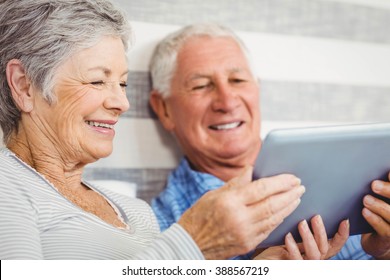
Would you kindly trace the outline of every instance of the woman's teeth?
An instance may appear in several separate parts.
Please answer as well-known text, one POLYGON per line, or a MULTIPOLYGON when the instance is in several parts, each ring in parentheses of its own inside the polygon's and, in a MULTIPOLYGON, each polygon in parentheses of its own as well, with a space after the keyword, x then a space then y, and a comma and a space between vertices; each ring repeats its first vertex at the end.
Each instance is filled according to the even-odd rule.
POLYGON ((114 125, 106 124, 107 123, 102 123, 91 121, 86 121, 87 124, 91 126, 100 127, 112 129, 114 128, 114 125))

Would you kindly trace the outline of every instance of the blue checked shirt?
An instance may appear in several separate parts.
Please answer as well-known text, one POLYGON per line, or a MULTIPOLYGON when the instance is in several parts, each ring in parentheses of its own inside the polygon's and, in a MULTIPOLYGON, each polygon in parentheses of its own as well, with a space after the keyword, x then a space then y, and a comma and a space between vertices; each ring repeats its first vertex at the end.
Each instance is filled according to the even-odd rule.
MULTIPOLYGON (((161 231, 163 231, 170 227, 173 223, 177 222, 184 212, 189 208, 203 195, 208 191, 217 189, 218 188, 225 184, 225 182, 210 174, 199 172, 192 170, 187 160, 183 158, 180 163, 180 164, 169 176, 165 190, 152 200, 152 207, 157 217, 161 231)), ((356 236, 351 236, 340 252, 331 259, 338 259, 336 260, 347 259, 371 259, 372 257, 364 252, 360 243, 360 235, 356 236)), ((242 256, 239 256, 233 259, 249 259, 250 254, 242 256)))

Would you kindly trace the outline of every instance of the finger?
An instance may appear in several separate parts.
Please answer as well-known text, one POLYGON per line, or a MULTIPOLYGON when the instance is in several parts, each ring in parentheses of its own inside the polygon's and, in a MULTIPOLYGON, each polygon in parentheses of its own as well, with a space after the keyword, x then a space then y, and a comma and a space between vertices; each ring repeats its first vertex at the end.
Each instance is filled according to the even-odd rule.
POLYGON ((315 239, 320 253, 322 257, 326 255, 329 247, 327 234, 325 228, 323 221, 320 215, 316 215, 311 219, 311 223, 315 239))
POLYGON ((381 217, 382 219, 388 223, 390 223, 390 205, 388 204, 382 200, 370 195, 366 195, 363 200, 363 202, 364 206, 372 212, 381 217))
POLYGON ((292 207, 295 207, 296 202, 301 202, 298 201, 303 194, 305 190, 304 186, 299 186, 289 191, 271 196, 261 201, 254 204, 251 204, 248 208, 249 213, 248 214, 252 222, 257 222, 268 218, 283 210, 287 207, 287 208, 293 204, 292 207))
POLYGON ((245 185, 238 189, 238 194, 242 199, 243 203, 250 204, 255 203, 268 197, 272 195, 290 190, 295 187, 300 186, 300 179, 299 179, 293 175, 287 174, 284 174, 260 179, 254 181, 249 184, 245 185))
POLYGON ((390 236, 390 224, 384 220, 383 219, 382 217, 374 213, 368 209, 367 208, 363 208, 362 212, 363 216, 367 221, 374 229, 377 233, 378 235, 383 236, 390 236))
POLYGON ((337 254, 341 249, 344 245, 347 240, 348 240, 350 228, 349 220, 345 220, 340 223, 338 230, 334 236, 329 242, 329 248, 328 252, 326 256, 327 259, 337 254))
POLYGON ((282 223, 284 219, 292 213, 298 206, 300 202, 300 199, 295 200, 295 201, 283 208, 279 211, 265 219, 260 220, 260 221, 253 225, 256 229, 255 236, 257 236, 257 238, 256 242, 260 243, 267 238, 270 233, 278 226, 282 223))
POLYGON ((374 193, 376 193, 384 197, 390 198, 390 182, 386 182, 378 180, 376 180, 372 182, 371 187, 374 193))
POLYGON ((321 254, 319 250, 315 239, 305 219, 298 224, 298 230, 301 236, 305 254, 308 259, 317 260, 321 258, 321 254))
POLYGON ((299 248, 293 237, 291 233, 288 233, 285 238, 285 245, 288 252, 288 258, 294 260, 302 260, 303 258, 299 248))

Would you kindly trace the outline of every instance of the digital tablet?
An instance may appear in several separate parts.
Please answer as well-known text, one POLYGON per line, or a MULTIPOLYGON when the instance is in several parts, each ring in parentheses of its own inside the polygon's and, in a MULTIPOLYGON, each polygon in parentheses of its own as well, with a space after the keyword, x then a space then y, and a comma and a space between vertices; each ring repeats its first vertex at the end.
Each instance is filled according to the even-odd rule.
MULTIPOLYGON (((337 231, 341 221, 348 218, 350 223, 350 235, 365 233, 373 231, 362 215, 363 204, 362 199, 367 194, 372 194, 371 187, 372 181, 377 179, 388 181, 387 176, 390 170, 390 123, 378 123, 374 124, 364 124, 273 130, 266 136, 255 164, 253 176, 256 179, 286 173, 293 174, 301 179, 306 190, 297 209, 261 243, 259 247, 266 247, 284 244, 285 235, 290 231, 297 242, 301 240, 297 228, 298 223, 304 219, 308 221, 317 214, 321 215, 327 231, 328 238, 332 238, 337 231)), ((381 198, 390 204, 390 199, 381 198)))

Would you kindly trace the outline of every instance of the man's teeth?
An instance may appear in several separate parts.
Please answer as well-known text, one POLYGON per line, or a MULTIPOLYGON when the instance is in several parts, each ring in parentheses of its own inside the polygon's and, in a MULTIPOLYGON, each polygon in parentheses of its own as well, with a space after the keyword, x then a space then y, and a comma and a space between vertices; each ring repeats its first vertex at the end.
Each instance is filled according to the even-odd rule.
POLYGON ((221 125, 215 125, 211 126, 212 129, 219 130, 225 130, 232 129, 237 127, 242 123, 238 121, 239 122, 235 122, 221 125))
POLYGON ((107 123, 102 123, 91 121, 86 121, 87 124, 92 126, 99 127, 107 128, 112 129, 114 128, 114 125, 106 124, 107 123))

